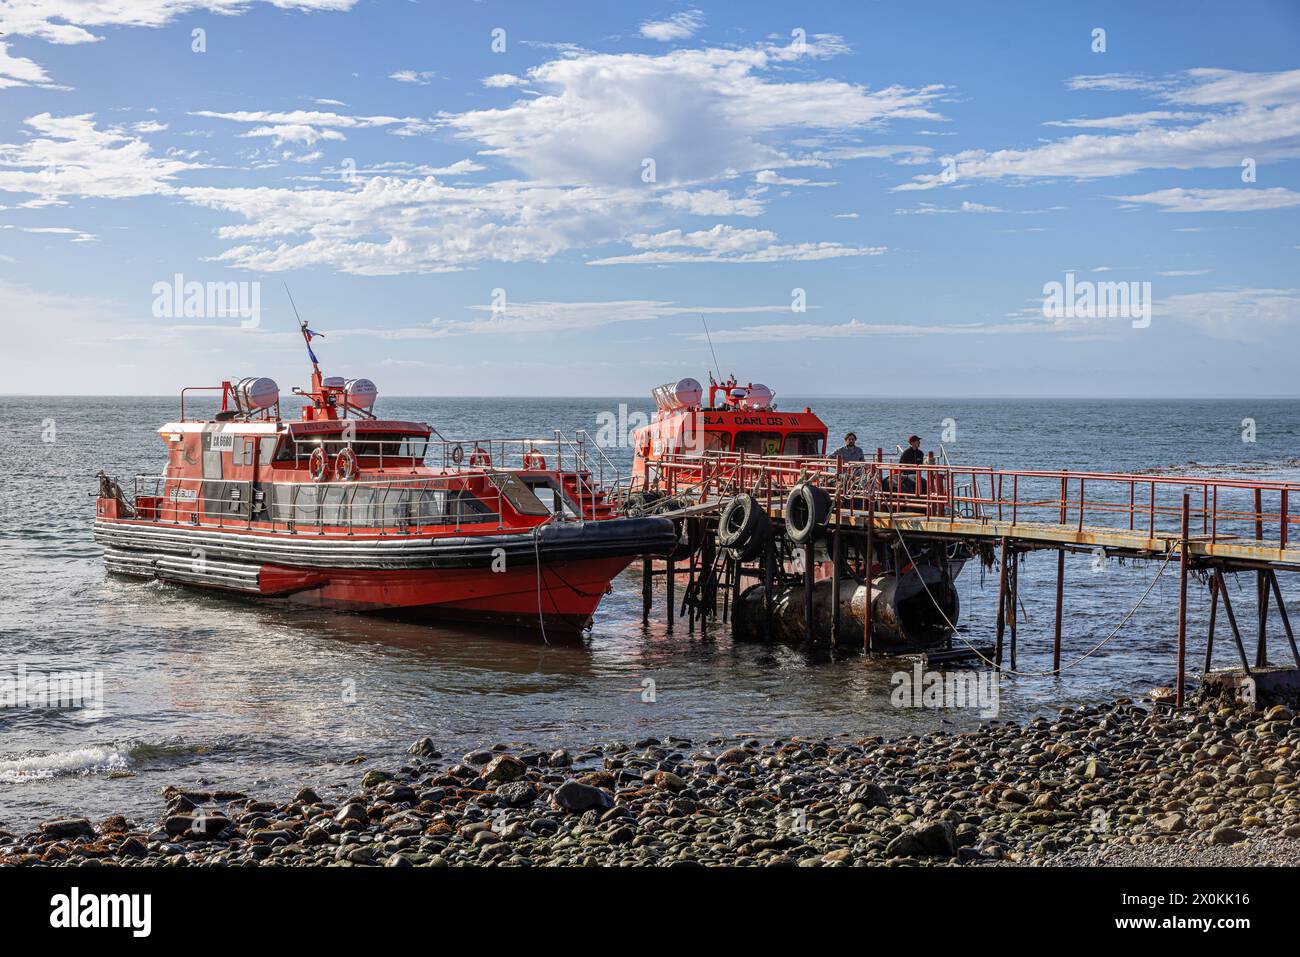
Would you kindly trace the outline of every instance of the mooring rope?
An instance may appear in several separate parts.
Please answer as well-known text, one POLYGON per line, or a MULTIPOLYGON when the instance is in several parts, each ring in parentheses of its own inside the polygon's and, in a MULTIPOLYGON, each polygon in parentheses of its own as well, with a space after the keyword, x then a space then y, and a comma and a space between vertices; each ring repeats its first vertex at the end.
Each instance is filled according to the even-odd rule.
MULTIPOLYGON (((1147 588, 1107 637, 1083 654, 1059 669, 1040 672, 1026 672, 1002 667, 988 658, 956 631, 956 627, 934 596, 914 560, 901 531, 895 527, 893 531, 897 534, 899 542, 912 565, 918 568, 917 574, 927 595, 953 634, 977 657, 1000 672, 1022 677, 1048 677, 1057 675, 1079 664, 1094 654, 1118 635, 1124 626, 1139 609, 1158 583, 1172 558, 1181 551, 1182 545, 1177 550, 1171 549, 1147 588)), ((869 580, 865 600, 871 601, 871 588, 869 580)), ((1012 614, 1016 611, 1013 605, 1012 614)))

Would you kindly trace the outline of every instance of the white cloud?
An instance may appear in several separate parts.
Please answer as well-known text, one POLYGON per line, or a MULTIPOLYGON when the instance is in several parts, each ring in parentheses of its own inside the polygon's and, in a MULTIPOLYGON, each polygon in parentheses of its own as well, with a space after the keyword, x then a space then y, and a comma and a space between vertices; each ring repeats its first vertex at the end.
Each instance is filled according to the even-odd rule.
POLYGON ((674 14, 665 20, 643 22, 640 27, 640 35, 646 38, 662 42, 667 42, 690 39, 702 26, 704 21, 703 13, 697 9, 674 14))
POLYGON ((798 60, 811 62, 841 49, 833 38, 811 39, 802 58, 788 48, 768 45, 726 49, 683 49, 657 55, 574 52, 531 69, 523 79, 540 94, 502 108, 470 111, 440 118, 456 136, 477 143, 485 152, 502 157, 533 179, 559 183, 611 185, 641 185, 646 158, 655 161, 655 183, 671 186, 713 181, 739 172, 773 170, 820 160, 788 142, 792 135, 816 131, 851 133, 878 130, 893 120, 941 119, 931 108, 944 95, 942 86, 912 88, 893 86, 870 92, 863 86, 830 79, 794 79, 778 69, 798 60))
POLYGON ((1026 149, 968 150, 954 154, 955 178, 942 172, 920 175, 895 190, 933 189, 952 182, 963 184, 980 180, 1023 180, 1046 177, 1101 178, 1163 168, 1184 169, 1238 167, 1245 156, 1262 163, 1300 157, 1300 70, 1277 73, 1249 73, 1212 69, 1193 69, 1174 78, 1159 81, 1123 76, 1075 77, 1069 85, 1075 90, 1137 90, 1150 93, 1172 104, 1212 109, 1190 114, 1169 113, 1163 123, 1136 124, 1133 114, 1119 121, 1139 126, 1133 132, 1114 135, 1082 134, 1026 149))
POLYGON ((802 186, 825 187, 835 186, 834 182, 814 181, 802 178, 796 178, 784 177, 772 170, 761 170, 755 174, 755 182, 765 186, 802 186))
POLYGON ((559 302, 544 301, 508 303, 504 312, 495 311, 489 304, 472 307, 480 315, 467 320, 445 320, 437 317, 425 325, 392 329, 349 329, 331 333, 334 337, 356 336, 389 340, 412 340, 437 339, 466 335, 521 335, 581 331, 622 323, 669 319, 681 316, 697 317, 701 314, 734 316, 766 314, 789 314, 790 304, 726 307, 681 305, 672 301, 650 300, 620 300, 614 301, 559 302))
MULTIPOLYGON (((223 15, 235 15, 245 12, 256 0, 111 0, 7 0, 0 10, 0 32, 12 36, 32 36, 63 45, 98 41, 103 38, 91 32, 92 28, 114 26, 161 27, 177 17, 201 10, 223 15)), ((357 0, 266 0, 276 7, 306 11, 348 11, 357 0)))
POLYGON ((389 75, 389 79, 405 83, 420 85, 428 85, 437 75, 434 71, 428 71, 400 70, 389 75))
POLYGON ((495 74, 484 78, 481 83, 488 88, 505 88, 520 85, 523 81, 518 77, 511 74, 495 74))
POLYGON ((42 67, 31 60, 11 55, 8 50, 8 44, 0 41, 0 89, 24 86, 53 86, 52 82, 42 67))
POLYGON ((1158 276, 1170 278, 1193 277, 1207 274, 1212 270, 1206 269, 1200 269, 1196 270, 1172 270, 1157 272, 1158 276))
POLYGON ((596 260, 587 263, 593 265, 689 263, 709 262, 746 263, 788 261, 814 261, 841 257, 879 255, 886 251, 885 247, 851 247, 829 242, 780 244, 776 234, 770 230, 742 229, 721 224, 708 229, 684 234, 679 228, 658 233, 634 235, 628 238, 630 245, 645 252, 596 260))
POLYGON ((928 203, 920 203, 913 208, 895 210, 896 214, 914 215, 919 214, 923 215, 965 213, 1000 213, 1006 211, 998 207, 963 200, 959 207, 942 207, 928 203))
POLYGON ((1300 206, 1300 193, 1280 187, 1266 188, 1254 188, 1242 187, 1227 189, 1195 189, 1173 188, 1138 195, 1116 196, 1111 198, 1132 203, 1143 203, 1159 206, 1164 212, 1187 213, 1218 212, 1241 212, 1288 208, 1300 206))
POLYGON ((22 232, 33 234, 66 235, 72 237, 71 241, 76 243, 93 242, 99 239, 96 235, 69 227, 24 227, 11 224, 4 224, 0 228, 16 230, 22 232))
POLYGON ((224 112, 200 110, 189 115, 249 124, 263 124, 239 135, 246 138, 270 137, 276 146, 289 142, 310 146, 322 140, 342 141, 346 139, 343 129, 393 128, 389 131, 398 134, 423 131, 428 128, 426 122, 417 118, 385 116, 353 116, 331 112, 295 110, 282 112, 268 111, 246 111, 224 112))
POLYGON ((0 190, 37 195, 45 203, 56 202, 70 196, 116 198, 170 192, 175 175, 187 170, 201 168, 200 164, 176 157, 155 157, 146 141, 119 130, 101 130, 95 126, 92 115, 57 117, 44 113, 27 119, 25 123, 39 134, 19 144, 0 144, 0 190))

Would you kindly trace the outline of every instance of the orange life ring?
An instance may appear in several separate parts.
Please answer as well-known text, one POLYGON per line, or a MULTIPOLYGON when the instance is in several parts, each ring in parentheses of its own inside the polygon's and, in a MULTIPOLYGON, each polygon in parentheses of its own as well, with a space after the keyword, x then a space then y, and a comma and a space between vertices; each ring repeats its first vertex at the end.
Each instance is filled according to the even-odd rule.
POLYGON ((482 467, 491 466, 492 462, 489 453, 480 447, 476 446, 469 458, 469 464, 472 466, 478 466, 482 467))
POLYGON ((534 449, 525 454, 523 460, 523 464, 526 469, 535 470, 544 470, 546 467, 545 457, 540 453, 534 449))
POLYGON ((329 460, 323 448, 319 446, 313 449, 309 462, 311 478, 316 482, 323 482, 329 478, 330 471, 329 460))
POLYGON ((358 462, 356 454, 351 447, 345 447, 338 453, 335 463, 335 470, 337 478, 342 481, 350 481, 356 477, 358 470, 358 462))

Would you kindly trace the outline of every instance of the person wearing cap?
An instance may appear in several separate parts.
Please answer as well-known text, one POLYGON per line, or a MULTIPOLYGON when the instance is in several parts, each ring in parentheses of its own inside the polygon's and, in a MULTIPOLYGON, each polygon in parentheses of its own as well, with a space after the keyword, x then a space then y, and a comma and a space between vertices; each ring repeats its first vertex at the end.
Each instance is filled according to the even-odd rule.
POLYGON ((838 458, 846 462, 859 461, 865 461, 865 456, 862 448, 856 445, 856 435, 852 431, 843 436, 845 444, 831 454, 831 458, 838 458))
POLYGON ((911 435, 908 440, 908 447, 902 451, 898 460, 900 464, 909 465, 923 465, 925 461, 925 457, 920 447, 921 439, 918 435, 911 435))

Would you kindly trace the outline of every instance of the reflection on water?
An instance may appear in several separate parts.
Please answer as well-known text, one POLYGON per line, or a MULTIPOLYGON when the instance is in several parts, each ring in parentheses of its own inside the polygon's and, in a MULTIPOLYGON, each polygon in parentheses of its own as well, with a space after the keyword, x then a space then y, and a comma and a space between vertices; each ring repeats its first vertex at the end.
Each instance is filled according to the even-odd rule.
MULTIPOLYGON (((640 572, 634 568, 616 580, 589 636, 575 644, 546 646, 532 633, 514 635, 259 603, 168 586, 107 578, 90 532, 93 473, 101 467, 120 477, 156 470, 161 456, 154 428, 175 411, 167 400, 30 399, 0 399, 0 438, 14 453, 9 495, 0 501, 0 570, 6 583, 0 669, 48 667, 103 671, 106 713, 95 721, 73 712, 0 709, 0 822, 12 829, 71 810, 98 816, 121 809, 147 820, 158 814, 162 786, 203 782, 270 795, 286 794, 303 781, 346 787, 357 775, 345 762, 364 755, 367 765, 398 762, 411 741, 428 733, 448 755, 499 742, 547 747, 675 734, 701 741, 713 736, 867 735, 957 729, 979 721, 971 710, 895 709, 889 702, 897 663, 849 655, 833 661, 809 657, 797 648, 733 643, 722 628, 690 635, 683 620, 667 635, 660 594, 651 625, 640 622, 640 572), (59 442, 44 446, 35 427, 46 416, 59 420, 59 442)), ((985 464, 1103 469, 1153 468, 1195 460, 1201 468, 1292 478, 1300 436, 1295 403, 1148 403, 1139 417, 1129 407, 1103 403, 891 403, 836 400, 815 403, 834 433, 853 426, 860 435, 908 434, 952 415, 960 424, 955 459, 985 464), (1260 443, 1243 449, 1236 424, 1247 414, 1260 421, 1260 443)), ((1145 690, 1171 680, 1177 579, 1168 572, 1120 636, 1062 678, 1003 680, 1001 717, 1018 718, 1045 708, 1145 690)), ((543 434, 554 426, 587 427, 621 400, 528 401, 399 399, 384 414, 430 420, 448 434, 543 434)), ((1068 560, 1066 661, 1105 637, 1151 581, 1157 566, 1103 564, 1084 554, 1068 560)), ((1051 556, 1028 557, 1022 573, 1021 666, 1028 671, 1049 668, 1055 563, 1051 556)), ((991 636, 996 581, 973 565, 959 578, 965 635, 983 641, 991 636)), ((1203 589, 1192 589, 1191 635, 1202 635, 1208 604, 1203 589)), ((1246 630, 1253 612, 1246 590, 1234 604, 1246 630)))

